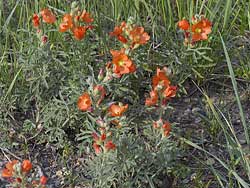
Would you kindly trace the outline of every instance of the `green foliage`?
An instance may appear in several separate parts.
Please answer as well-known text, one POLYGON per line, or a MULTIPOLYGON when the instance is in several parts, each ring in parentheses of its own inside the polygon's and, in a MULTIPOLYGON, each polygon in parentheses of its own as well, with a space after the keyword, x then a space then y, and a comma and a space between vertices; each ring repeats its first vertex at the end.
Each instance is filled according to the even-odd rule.
MULTIPOLYGON (((162 177, 170 175, 172 169, 176 158, 175 143, 174 143, 167 139, 162 140, 158 145, 153 145, 155 144, 147 140, 150 139, 142 135, 139 137, 129 133, 127 133, 117 139, 118 147, 117 151, 113 153, 103 154, 95 157, 88 162, 87 171, 90 176, 91 181, 90 182, 91 187, 157 187, 162 180, 162 177)), ((154 137, 153 139, 158 139, 154 137)))

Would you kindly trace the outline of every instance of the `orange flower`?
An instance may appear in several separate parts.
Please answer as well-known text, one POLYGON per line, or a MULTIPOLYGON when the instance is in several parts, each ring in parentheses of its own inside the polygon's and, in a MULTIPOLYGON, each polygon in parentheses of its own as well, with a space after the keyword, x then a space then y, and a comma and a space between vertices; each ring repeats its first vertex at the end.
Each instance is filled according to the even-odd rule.
POLYGON ((39 27, 40 23, 40 20, 38 15, 36 14, 34 14, 32 20, 34 28, 35 27, 39 27))
POLYGON ((129 36, 132 41, 132 46, 133 48, 135 44, 140 44, 138 45, 146 44, 147 42, 150 38, 151 37, 147 34, 149 33, 144 32, 144 28, 142 27, 135 27, 130 31, 129 36))
POLYGON ((125 53, 125 49, 124 48, 119 51, 114 50, 110 50, 111 53, 113 57, 112 62, 114 64, 113 71, 116 74, 120 77, 122 74, 126 74, 135 72, 136 68, 132 61, 129 58, 125 53))
POLYGON ((105 141, 107 136, 106 135, 105 133, 102 133, 101 136, 98 136, 97 133, 92 133, 92 136, 95 142, 97 142, 97 143, 105 141))
POLYGON ((47 177, 45 176, 41 176, 40 179, 40 183, 41 185, 45 185, 47 182, 47 177))
POLYGON ((84 93, 79 97, 77 105, 78 105, 78 107, 81 111, 85 111, 87 110, 91 107, 91 103, 92 105, 91 99, 88 93, 86 92, 84 93))
POLYGON ((164 136, 167 136, 165 137, 169 136, 171 129, 171 124, 169 122, 165 122, 162 127, 164 132, 164 136))
POLYGON ((160 68, 157 68, 157 72, 155 76, 153 76, 152 81, 153 85, 153 89, 154 89, 159 85, 163 87, 167 87, 170 83, 170 82, 167 76, 166 77, 166 73, 167 71, 165 67, 161 70, 160 68))
POLYGON ((84 38, 87 28, 84 26, 77 26, 79 27, 74 27, 72 31, 74 35, 74 37, 78 40, 80 40, 84 38))
POLYGON ((106 134, 104 133, 102 134, 101 135, 100 140, 103 141, 107 140, 106 139, 106 134))
POLYGON ((59 31, 62 32, 66 32, 68 30, 73 28, 73 23, 72 16, 69 14, 65 14, 63 18, 63 20, 61 24, 59 26, 59 31))
POLYGON ((178 27, 181 29, 187 31, 185 30, 189 30, 190 26, 189 22, 185 19, 182 20, 178 22, 178 27))
POLYGON ((123 30, 126 26, 126 22, 122 22, 120 26, 117 26, 115 27, 113 32, 110 32, 110 36, 113 36, 117 37, 118 40, 125 44, 126 43, 129 41, 121 34, 123 34, 123 30))
POLYGON ((92 26, 77 26, 79 27, 74 27, 72 30, 72 31, 74 35, 77 40, 80 40, 84 38, 85 34, 88 29, 92 29, 92 26))
POLYGON ((83 22, 88 23, 90 23, 94 21, 95 20, 91 17, 90 13, 86 12, 86 10, 84 10, 81 15, 80 18, 81 18, 83 22))
POLYGON ((115 150, 116 149, 116 145, 110 140, 111 141, 107 141, 105 145, 105 147, 108 151, 111 150, 115 150))
POLYGON ((98 154, 102 152, 101 146, 96 143, 93 143, 93 147, 95 151, 96 154, 98 154))
POLYGON ((7 169, 3 169, 2 172, 2 176, 3 178, 7 178, 12 177, 13 173, 14 172, 7 169))
POLYGON ((111 116, 116 117, 122 116, 123 113, 127 110, 128 106, 128 104, 124 105, 119 105, 121 104, 117 105, 113 104, 109 107, 109 112, 111 116))
POLYGON ((119 41, 125 44, 129 41, 122 35, 118 35, 117 38, 119 41))
POLYGON ((41 12, 42 17, 44 22, 47 23, 52 24, 56 22, 56 17, 50 10, 46 8, 47 9, 43 9, 41 12))
POLYGON ((118 40, 125 44, 126 43, 129 41, 122 35, 123 32, 121 28, 116 26, 117 27, 115 27, 113 32, 110 32, 110 36, 114 36, 117 37, 118 40))
POLYGON ((7 178, 12 177, 14 172, 14 166, 20 161, 14 160, 12 161, 11 161, 6 164, 6 168, 2 170, 2 177, 7 178))
POLYGON ((147 106, 151 106, 156 104, 158 100, 158 95, 156 90, 152 90, 150 93, 150 98, 146 98, 145 105, 147 106))
POLYGON ((176 96, 177 86, 168 86, 163 92, 163 96, 166 98, 176 97, 174 96, 176 96))
POLYGON ((111 36, 116 36, 116 37, 122 34, 123 32, 123 30, 118 26, 116 26, 113 31, 108 34, 111 36))
POLYGON ((207 35, 211 33, 212 29, 211 31, 212 24, 208 19, 202 18, 201 20, 194 24, 193 24, 191 29, 192 33, 192 42, 196 42, 202 40, 207 40, 208 38, 208 36, 207 35))
POLYGON ((22 163, 22 170, 23 172, 27 172, 27 173, 31 170, 32 166, 32 163, 28 160, 24 160, 22 163))
POLYGON ((121 77, 121 75, 129 73, 131 73, 135 72, 136 68, 136 67, 132 62, 131 60, 127 61, 124 61, 120 63, 122 64, 118 65, 115 64, 113 68, 113 72, 118 76, 116 77, 121 77))

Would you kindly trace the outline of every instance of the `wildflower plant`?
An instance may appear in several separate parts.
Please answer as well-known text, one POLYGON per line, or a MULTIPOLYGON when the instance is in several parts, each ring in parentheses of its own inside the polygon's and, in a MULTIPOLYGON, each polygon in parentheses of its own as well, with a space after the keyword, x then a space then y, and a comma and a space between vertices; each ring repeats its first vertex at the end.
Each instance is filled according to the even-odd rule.
MULTIPOLYGON (((133 55, 136 53, 136 49, 145 44, 149 41, 150 37, 145 31, 143 27, 135 25, 130 18, 128 22, 123 21, 120 25, 115 27, 113 31, 109 33, 111 37, 115 37, 120 43, 121 49, 117 50, 110 50, 112 58, 99 72, 97 79, 94 74, 86 80, 88 86, 84 88, 83 94, 77 100, 78 109, 87 115, 91 122, 89 128, 91 133, 92 143, 90 143, 96 156, 87 163, 92 179, 89 183, 97 187, 106 186, 110 184, 120 186, 129 183, 129 179, 122 182, 117 182, 109 177, 121 178, 123 173, 131 173, 118 170, 111 175, 106 173, 110 168, 119 169, 124 165, 128 165, 129 160, 135 160, 136 156, 142 160, 145 156, 146 149, 136 145, 135 153, 125 152, 122 143, 127 138, 127 134, 131 136, 127 139, 134 139, 140 142, 148 142, 139 136, 154 137, 148 144, 150 148, 147 155, 152 157, 152 163, 145 164, 145 168, 151 168, 151 165, 163 165, 158 163, 158 157, 153 157, 155 155, 154 151, 155 147, 163 147, 159 156, 161 162, 165 160, 166 166, 171 167, 170 163, 173 159, 174 148, 174 144, 169 141, 167 141, 171 131, 171 125, 166 118, 165 113, 169 100, 176 96, 177 87, 172 85, 168 77, 168 68, 157 68, 157 73, 153 78, 153 87, 149 98, 147 98, 145 104, 153 109, 154 107, 156 112, 160 114, 157 121, 145 119, 148 124, 144 127, 145 135, 134 135, 135 128, 133 122, 135 120, 130 120, 131 116, 125 112, 133 108, 133 104, 128 104, 117 100, 116 91, 112 91, 114 83, 117 91, 130 81, 130 75, 137 71, 137 66, 133 55), (170 157, 165 158, 164 151, 166 142, 173 152, 170 157), (119 164, 115 161, 120 161, 119 155, 130 158, 119 164), (160 132, 150 132, 152 126, 160 132), (102 165, 104 169, 98 169, 102 165), (97 172, 102 171, 102 173, 97 172)), ((87 135, 83 132, 77 136, 79 141, 87 135)), ((140 181, 139 179, 130 185, 138 186, 140 181)), ((135 166, 131 165, 132 171, 139 163, 135 162, 135 166)), ((147 108, 143 108, 144 112, 147 113, 147 108)), ((132 180, 129 174, 125 179, 128 178, 132 180)), ((140 169, 136 173, 141 174, 140 169)), ((166 175, 167 172, 163 170, 166 175)))
POLYGON ((184 38, 184 42, 183 43, 186 48, 185 50, 184 48, 184 55, 189 64, 186 68, 191 69, 191 71, 195 74, 197 78, 202 79, 204 78, 204 73, 209 70, 208 67, 211 68, 215 66, 214 62, 213 64, 213 59, 210 58, 210 54, 212 50, 209 46, 209 43, 211 39, 212 38, 208 36, 212 33, 212 22, 203 15, 194 15, 191 19, 191 21, 187 20, 189 19, 184 18, 177 23, 178 28, 180 29, 183 34, 184 38), (201 42, 204 41, 203 43, 201 42))
MULTIPOLYGON (((88 161, 88 168, 96 169, 101 164, 98 164, 99 159, 108 166, 116 168, 121 168, 120 164, 114 163, 113 159, 119 159, 119 155, 123 154, 123 149, 122 140, 126 139, 126 133, 136 138, 129 138, 138 140, 138 142, 144 142, 140 136, 133 133, 137 128, 132 126, 134 121, 128 113, 134 105, 121 100, 124 97, 121 95, 117 95, 119 90, 127 90, 128 82, 132 81, 131 75, 137 72, 139 66, 136 62, 136 52, 139 47, 148 44, 150 37, 143 27, 135 24, 132 18, 129 18, 127 22, 123 21, 120 25, 115 26, 114 30, 109 33, 109 36, 118 40, 120 49, 110 49, 110 53, 111 57, 107 63, 103 63, 103 66, 95 66, 100 69, 98 74, 94 71, 92 67, 88 66, 90 75, 85 77, 86 79, 81 93, 78 98, 76 103, 79 111, 79 115, 86 117, 86 120, 82 122, 83 126, 80 133, 76 135, 77 141, 86 143, 84 139, 89 138, 87 142, 94 154, 94 158, 88 161)), ((171 125, 163 118, 166 104, 170 99, 175 96, 176 91, 176 87, 171 85, 168 79, 166 68, 162 70, 158 67, 157 75, 153 77, 153 87, 150 94, 151 98, 146 99, 146 106, 154 106, 160 114, 159 120, 155 121, 149 120, 145 129, 151 129, 153 123, 156 130, 161 126, 159 134, 150 134, 157 137, 153 144, 149 142, 151 155, 153 160, 148 167, 157 163, 157 158, 153 157, 155 147, 160 147, 166 138, 170 135, 171 125)), ((59 32, 71 32, 78 41, 84 38, 86 31, 93 28, 92 23, 94 20, 86 10, 80 10, 76 3, 72 3, 71 9, 70 13, 64 14, 59 26, 59 32)), ((136 147, 135 153, 124 153, 125 156, 134 160, 136 157, 136 151, 141 152, 140 157, 143 157, 145 148, 136 147)), ((39 27, 40 22, 35 15, 33 18, 33 24, 35 28, 39 27)), ((98 183, 94 181, 97 177, 97 171, 93 172, 93 181, 98 188, 98 183)), ((113 177, 118 177, 123 175, 117 172, 113 177)), ((102 183, 111 183, 108 179, 102 183)), ((140 180, 133 184, 137 185, 140 180)), ((130 161, 125 161, 124 165, 130 161)), ((161 160, 165 161, 164 156, 161 160)), ((167 164, 168 168, 171 165, 167 164)), ((140 170, 136 173, 141 173, 140 170)))

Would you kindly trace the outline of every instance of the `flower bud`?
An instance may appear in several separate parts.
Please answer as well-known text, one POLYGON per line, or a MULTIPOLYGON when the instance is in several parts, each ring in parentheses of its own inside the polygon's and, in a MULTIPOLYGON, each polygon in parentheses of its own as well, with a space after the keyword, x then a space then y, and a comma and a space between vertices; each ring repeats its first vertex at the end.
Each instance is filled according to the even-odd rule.
POLYGON ((135 23, 135 19, 134 18, 130 16, 128 19, 127 24, 128 25, 133 25, 135 23))
POLYGON ((41 46, 44 46, 48 41, 48 36, 44 35, 41 37, 41 46))
POLYGON ((28 173, 32 168, 32 163, 28 160, 24 160, 22 163, 22 170, 23 172, 27 172, 28 173))
POLYGON ((79 2, 75 1, 73 3, 72 1, 71 8, 73 10, 75 9, 78 8, 78 3, 79 2))
POLYGON ((104 123, 103 119, 99 118, 101 119, 97 119, 96 122, 99 126, 103 127, 105 123, 104 123))
POLYGON ((102 69, 104 68, 100 69, 98 76, 98 80, 101 81, 104 77, 104 69, 102 69))
POLYGON ((40 180, 40 184, 45 185, 47 182, 47 177, 43 176, 41 176, 40 180))
POLYGON ((112 74, 107 73, 103 81, 103 82, 107 82, 112 80, 113 77, 116 77, 114 73, 114 75, 112 74))

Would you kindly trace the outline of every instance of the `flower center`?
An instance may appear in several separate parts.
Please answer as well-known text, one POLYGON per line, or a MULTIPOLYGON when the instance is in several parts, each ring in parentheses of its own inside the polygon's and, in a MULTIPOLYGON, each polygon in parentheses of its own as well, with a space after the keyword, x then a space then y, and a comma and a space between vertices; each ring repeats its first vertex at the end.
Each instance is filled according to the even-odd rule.
POLYGON ((201 33, 202 30, 200 28, 196 28, 195 32, 197 33, 201 33))
POLYGON ((118 64, 119 66, 123 66, 124 65, 124 61, 119 61, 118 64))
POLYGON ((140 36, 138 35, 133 39, 137 42, 141 41, 140 40, 140 36))

